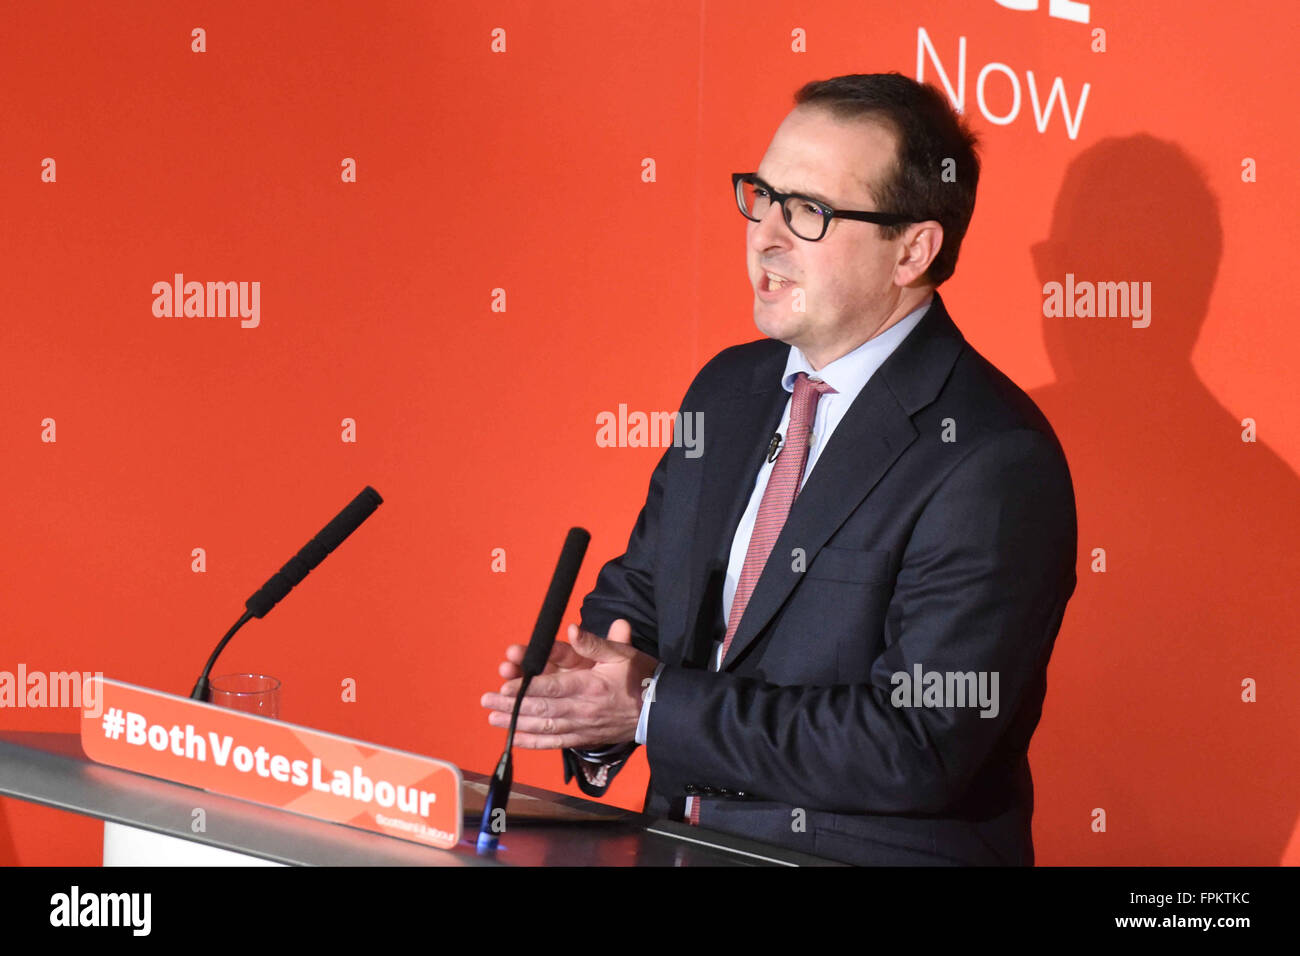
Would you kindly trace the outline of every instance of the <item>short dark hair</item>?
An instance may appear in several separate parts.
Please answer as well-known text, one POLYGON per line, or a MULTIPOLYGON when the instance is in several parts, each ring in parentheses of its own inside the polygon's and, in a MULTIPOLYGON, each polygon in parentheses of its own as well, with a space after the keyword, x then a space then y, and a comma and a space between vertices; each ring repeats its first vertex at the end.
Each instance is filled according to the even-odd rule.
MULTIPOLYGON (((943 244, 925 274, 936 287, 954 274, 960 246, 973 213, 980 166, 975 150, 977 138, 939 90, 895 73, 846 75, 807 83, 794 94, 795 105, 822 108, 838 119, 865 119, 883 123, 898 139, 898 150, 892 170, 883 182, 868 183, 880 211, 905 215, 914 221, 937 220, 943 227, 943 244), (953 181, 944 181, 944 161, 953 160, 953 181)), ((901 235, 910 224, 876 227, 887 240, 901 235)))

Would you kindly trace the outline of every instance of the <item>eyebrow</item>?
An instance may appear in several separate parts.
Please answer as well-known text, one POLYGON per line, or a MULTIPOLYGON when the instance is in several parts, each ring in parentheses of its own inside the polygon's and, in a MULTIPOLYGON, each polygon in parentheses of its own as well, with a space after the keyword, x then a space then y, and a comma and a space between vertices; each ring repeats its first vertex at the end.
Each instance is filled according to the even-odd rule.
POLYGON ((773 184, 769 183, 755 172, 755 177, 761 182, 778 191, 796 195, 815 200, 822 203, 831 208, 835 208, 837 204, 818 192, 805 189, 781 190, 773 184))

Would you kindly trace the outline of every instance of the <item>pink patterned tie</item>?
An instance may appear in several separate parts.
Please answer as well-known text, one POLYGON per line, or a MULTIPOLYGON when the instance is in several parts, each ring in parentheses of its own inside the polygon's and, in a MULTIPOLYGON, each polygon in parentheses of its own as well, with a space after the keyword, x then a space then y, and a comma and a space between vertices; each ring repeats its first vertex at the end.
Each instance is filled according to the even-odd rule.
MULTIPOLYGON (((808 456, 810 429, 815 417, 816 405, 821 395, 837 391, 823 381, 809 379, 806 373, 799 372, 794 383, 790 417, 784 444, 771 472, 760 505, 733 600, 720 658, 724 661, 756 584, 785 523, 799 489, 808 456)), ((697 795, 692 801, 689 822, 698 826, 700 801, 697 795)))

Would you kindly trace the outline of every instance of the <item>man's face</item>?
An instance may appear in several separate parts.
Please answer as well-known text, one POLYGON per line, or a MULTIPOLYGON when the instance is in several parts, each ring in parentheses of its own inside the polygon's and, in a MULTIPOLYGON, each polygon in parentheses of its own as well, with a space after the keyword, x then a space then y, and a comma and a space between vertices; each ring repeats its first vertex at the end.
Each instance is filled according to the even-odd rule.
MULTIPOLYGON (((857 347, 906 313, 897 313, 906 290, 894 281, 905 237, 883 241, 875 224, 835 218, 820 241, 807 241, 792 234, 778 205, 772 204, 761 222, 747 222, 747 270, 755 292, 754 317, 757 328, 767 336, 800 348, 817 369, 857 347), (772 291, 766 272, 790 279, 772 291)), ((756 172, 774 190, 808 195, 843 210, 882 211, 875 201, 868 183, 882 182, 896 155, 896 135, 880 123, 865 120, 841 121, 819 108, 797 107, 781 123, 756 172)))

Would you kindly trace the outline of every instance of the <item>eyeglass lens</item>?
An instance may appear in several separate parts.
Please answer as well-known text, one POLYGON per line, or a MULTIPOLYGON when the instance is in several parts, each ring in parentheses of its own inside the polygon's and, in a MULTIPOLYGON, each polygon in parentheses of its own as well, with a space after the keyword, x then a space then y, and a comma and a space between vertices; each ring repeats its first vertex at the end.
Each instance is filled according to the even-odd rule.
MULTIPOLYGON (((826 209, 808 200, 790 197, 785 204, 787 222, 796 235, 806 239, 815 240, 823 235, 826 218, 826 209)), ((770 208, 771 198, 767 190, 746 180, 741 180, 738 185, 738 199, 744 212, 752 219, 761 220, 770 208)))

